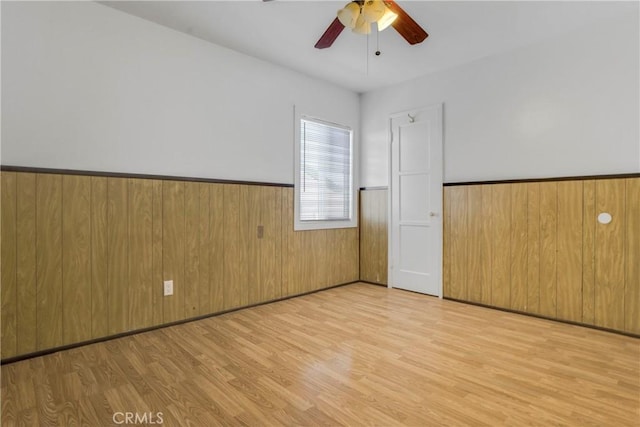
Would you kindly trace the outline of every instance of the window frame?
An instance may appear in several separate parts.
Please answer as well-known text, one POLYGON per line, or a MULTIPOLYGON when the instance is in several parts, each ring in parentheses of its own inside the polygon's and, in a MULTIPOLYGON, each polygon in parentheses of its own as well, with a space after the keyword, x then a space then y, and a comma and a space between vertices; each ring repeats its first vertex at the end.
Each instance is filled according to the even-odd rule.
POLYGON ((335 122, 322 119, 314 116, 296 113, 294 130, 295 134, 294 139, 294 231, 305 230, 352 228, 358 226, 358 217, 357 202, 358 198, 357 175, 357 152, 356 147, 355 132, 352 126, 341 124, 335 122), (351 218, 347 220, 300 220, 300 214, 301 194, 300 190, 301 186, 301 148, 302 144, 301 125, 302 120, 310 121, 350 131, 351 161, 351 197, 350 204, 351 218))

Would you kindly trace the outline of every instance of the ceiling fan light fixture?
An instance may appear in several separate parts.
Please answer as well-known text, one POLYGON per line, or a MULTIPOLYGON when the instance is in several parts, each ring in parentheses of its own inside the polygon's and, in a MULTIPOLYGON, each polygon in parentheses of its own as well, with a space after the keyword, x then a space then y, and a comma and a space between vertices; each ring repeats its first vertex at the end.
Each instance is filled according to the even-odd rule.
POLYGON ((345 27, 353 29, 356 25, 357 21, 360 16, 360 5, 354 2, 349 2, 345 7, 337 11, 337 16, 339 20, 345 27))
POLYGON ((359 0, 349 2, 344 8, 337 11, 337 15, 313 47, 323 49, 330 47, 346 27, 352 28, 353 33, 367 35, 371 33, 371 23, 376 22, 376 31, 381 31, 391 26, 411 45, 422 43, 428 36, 425 30, 416 22, 393 0, 359 0))
POLYGON ((368 0, 364 2, 362 8, 361 15, 368 23, 372 23, 376 22, 383 17, 387 8, 382 0, 368 0))
POLYGON ((370 23, 363 18, 362 13, 358 18, 355 27, 351 30, 355 33, 359 34, 366 35, 370 34, 371 30, 371 23, 370 23))
POLYGON ((385 7, 385 12, 383 16, 377 21, 378 31, 382 31, 387 28, 395 21, 398 16, 398 15, 386 6, 385 7))

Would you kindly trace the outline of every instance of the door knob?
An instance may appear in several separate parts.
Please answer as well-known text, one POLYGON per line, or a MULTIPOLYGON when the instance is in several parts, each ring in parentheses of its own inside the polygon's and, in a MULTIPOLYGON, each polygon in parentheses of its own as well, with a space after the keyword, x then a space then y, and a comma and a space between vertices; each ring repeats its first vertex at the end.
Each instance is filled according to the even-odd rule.
POLYGON ((432 212, 429 212, 429 216, 431 217, 435 217, 439 216, 438 213, 434 212, 430 211, 432 212))

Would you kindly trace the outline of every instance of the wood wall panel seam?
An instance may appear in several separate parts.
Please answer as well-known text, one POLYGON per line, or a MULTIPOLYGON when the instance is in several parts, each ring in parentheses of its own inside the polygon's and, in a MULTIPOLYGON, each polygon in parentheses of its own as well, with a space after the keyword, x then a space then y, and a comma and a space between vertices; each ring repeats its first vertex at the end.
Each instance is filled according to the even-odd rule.
POLYGON ((108 282, 109 334, 111 335, 127 331, 129 327, 129 277, 130 257, 129 222, 129 197, 128 178, 107 178, 108 190, 108 203, 107 207, 109 239, 108 248, 108 282))
POLYGON ((583 302, 582 291, 583 279, 582 274, 583 258, 583 250, 582 237, 584 233, 583 228, 583 181, 558 182, 558 241, 557 296, 557 318, 579 322, 582 321, 582 310, 583 302))
POLYGON ((91 206, 91 265, 92 273, 91 326, 93 339, 109 334, 108 321, 108 303, 109 299, 108 274, 108 195, 107 178, 99 177, 91 177, 91 195, 92 199, 91 206))
POLYGON ((473 188, 468 188, 467 203, 468 214, 467 215, 467 250, 465 256, 467 259, 466 265, 467 295, 468 300, 478 302, 482 301, 482 290, 484 285, 482 272, 485 254, 482 248, 483 240, 483 232, 482 221, 478 221, 482 216, 474 213, 482 211, 482 187, 477 187, 473 188), (469 285, 469 278, 473 278, 475 283, 469 285))
POLYGON ((625 184, 624 180, 596 181, 596 213, 607 212, 612 215, 612 222, 607 224, 596 223, 595 281, 595 325, 615 329, 624 329, 624 229, 624 192, 625 184))
POLYGON ((38 174, 36 178, 37 193, 36 210, 36 240, 37 286, 36 290, 37 300, 37 343, 38 349, 60 346, 63 342, 62 317, 63 304, 62 297, 62 177, 58 175, 44 175, 38 174), (44 325, 48 328, 40 327, 44 325))
POLYGON ((1 291, 0 295, 2 312, 0 317, 1 331, 0 345, 2 358, 14 356, 18 348, 16 303, 17 299, 17 258, 16 254, 17 246, 17 178, 15 173, 3 171, 1 177, 1 213, 0 234, 2 239, 0 250, 2 261, 0 265, 0 271, 1 291))
POLYGON ((388 191, 385 189, 369 189, 360 191, 360 217, 359 228, 360 232, 359 239, 359 260, 358 265, 360 270, 359 275, 360 279, 383 284, 387 284, 387 260, 388 256, 387 225, 387 205, 388 191))
POLYGON ((512 213, 511 220, 512 224, 511 235, 511 247, 510 251, 511 259, 510 296, 510 308, 521 311, 526 310, 528 291, 528 265, 527 261, 528 251, 528 190, 526 184, 520 183, 512 185, 512 213))
POLYGON ((198 186, 200 202, 199 205, 200 209, 199 216, 199 226, 198 230, 199 234, 199 272, 200 286, 198 287, 199 307, 199 315, 201 315, 212 312, 210 278, 210 248, 211 244, 210 239, 210 197, 209 184, 201 182, 198 186))
POLYGON ((501 307, 509 308, 511 298, 510 294, 511 264, 510 260, 511 256, 511 213, 512 209, 511 190, 508 184, 500 184, 492 187, 492 205, 495 209, 493 215, 494 222, 493 226, 494 238, 492 269, 492 283, 491 300, 492 304, 501 307))
POLYGON ((128 179, 128 236, 130 252, 129 257, 129 281, 130 285, 128 291, 129 300, 128 315, 128 328, 137 329, 153 325, 153 193, 153 183, 148 180, 138 180, 128 179))
POLYGON ((17 353, 33 352, 37 350, 36 288, 37 284, 36 269, 36 175, 32 173, 16 175, 17 192, 16 229, 16 257, 17 261, 16 272, 17 299, 16 306, 16 323, 17 353))
POLYGON ((199 254, 200 250, 200 223, 201 219, 200 214, 200 190, 197 183, 185 183, 185 251, 184 255, 185 269, 185 275, 184 286, 185 292, 184 305, 185 317, 192 317, 200 313, 200 300, 198 291, 200 287, 200 258, 199 254))
POLYGON ((528 235, 527 274, 527 311, 534 313, 539 313, 540 309, 540 198, 539 183, 527 185, 528 191, 527 213, 528 235))
POLYGON ((184 280, 185 268, 184 256, 185 248, 185 182, 179 182, 163 181, 163 280, 173 280, 173 295, 163 297, 163 322, 170 322, 184 319, 184 304, 185 284, 184 280))
POLYGON ((626 238, 626 266, 625 289, 625 330, 638 334, 640 334, 640 178, 631 178, 626 180, 627 225, 626 238))
POLYGON ((555 318, 557 314, 557 205, 558 201, 557 188, 557 182, 550 182, 546 183, 541 183, 541 199, 540 203, 541 209, 541 244, 540 267, 540 314, 555 318))
POLYGON ((224 272, 224 256, 225 251, 224 244, 224 207, 225 201, 224 186, 220 184, 208 184, 210 201, 209 204, 210 209, 209 214, 209 229, 211 246, 209 271, 210 269, 209 286, 211 309, 213 312, 222 311, 226 305, 224 285, 225 285, 224 272))
POLYGON ((152 299, 152 311, 153 315, 152 317, 154 325, 165 323, 164 319, 163 304, 163 254, 163 190, 162 181, 152 181, 152 188, 152 262, 153 273, 152 299))
POLYGON ((90 257, 91 239, 91 181, 89 177, 62 175, 62 320, 63 344, 86 340, 91 337, 91 261, 90 257))
POLYGON ((595 308, 594 295, 595 275, 594 271, 595 265, 595 225, 596 221, 595 206, 595 181, 585 181, 583 184, 583 264, 582 274, 583 282, 582 291, 583 299, 582 303, 583 307, 583 321, 590 324, 594 324, 594 312, 595 308))
POLYGON ((240 186, 224 184, 224 226, 223 230, 224 238, 224 291, 225 309, 230 309, 242 306, 244 285, 242 270, 246 267, 241 264, 242 252, 240 234, 240 186))
POLYGON ((467 243, 468 239, 468 224, 467 220, 468 214, 468 188, 461 187, 452 193, 451 205, 452 203, 452 213, 457 213, 457 215, 451 217, 452 224, 451 247, 451 257, 457 261, 452 267, 450 274, 451 276, 451 293, 452 297, 460 299, 468 299, 467 277, 468 259, 467 255, 468 247, 467 243))
POLYGON ((481 302, 490 304, 492 299, 492 285, 493 279, 492 260, 494 255, 493 248, 493 224, 494 224, 492 200, 492 187, 488 186, 481 186, 482 204, 481 213, 483 221, 483 225, 481 247, 486 254, 483 260, 482 267, 482 280, 481 302))

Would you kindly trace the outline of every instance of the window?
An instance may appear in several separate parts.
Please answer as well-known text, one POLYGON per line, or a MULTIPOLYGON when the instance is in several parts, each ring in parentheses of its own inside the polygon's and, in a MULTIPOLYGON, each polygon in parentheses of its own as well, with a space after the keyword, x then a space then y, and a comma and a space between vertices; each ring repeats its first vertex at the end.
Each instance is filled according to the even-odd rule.
POLYGON ((335 228, 356 226, 354 218, 353 140, 351 128, 304 117, 299 121, 299 144, 297 152, 296 201, 296 229, 335 228))

